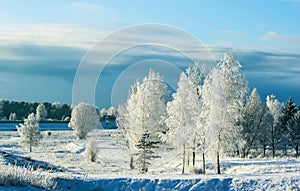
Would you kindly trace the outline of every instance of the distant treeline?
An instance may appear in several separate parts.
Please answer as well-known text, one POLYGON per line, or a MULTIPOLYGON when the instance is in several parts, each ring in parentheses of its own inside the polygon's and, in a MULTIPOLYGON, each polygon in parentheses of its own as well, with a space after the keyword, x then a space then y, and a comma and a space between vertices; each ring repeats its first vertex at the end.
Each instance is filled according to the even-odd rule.
MULTIPOLYGON (((36 113, 36 109, 40 103, 35 102, 33 103, 26 102, 22 101, 21 102, 4 100, 0 100, 0 119, 3 121, 9 120, 11 114, 15 114, 16 118, 16 120, 22 120, 27 117, 30 113, 36 113)), ((65 120, 66 118, 70 118, 71 114, 71 106, 67 104, 61 104, 60 102, 48 103, 50 102, 45 102, 43 103, 42 103, 47 111, 47 119, 58 120, 65 120)))

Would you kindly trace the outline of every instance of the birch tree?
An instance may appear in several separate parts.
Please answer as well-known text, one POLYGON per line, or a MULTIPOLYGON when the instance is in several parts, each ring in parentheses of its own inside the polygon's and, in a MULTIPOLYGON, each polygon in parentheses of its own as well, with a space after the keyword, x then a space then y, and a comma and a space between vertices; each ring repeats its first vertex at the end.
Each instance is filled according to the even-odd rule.
POLYGON ((276 150, 277 145, 276 132, 278 132, 277 128, 278 128, 279 117, 280 113, 280 109, 281 107, 279 102, 274 95, 271 95, 266 97, 266 104, 273 118, 273 122, 271 130, 271 136, 272 154, 274 158, 276 150))
POLYGON ((220 160, 219 162, 220 153, 225 148, 221 146, 229 139, 225 136, 227 133, 225 127, 226 108, 227 102, 225 94, 225 85, 224 80, 222 75, 220 75, 220 71, 216 69, 213 69, 206 79, 204 83, 203 90, 203 100, 205 107, 209 113, 206 120, 207 120, 208 131, 207 134, 207 140, 209 143, 209 150, 212 150, 212 154, 216 157, 217 169, 217 173, 220 174, 220 160))
POLYGON ((182 173, 185 173, 186 163, 186 148, 189 148, 193 146, 193 140, 195 140, 195 135, 197 119, 199 111, 198 110, 198 98, 197 91, 194 87, 193 83, 188 78, 185 73, 181 73, 177 88, 176 93, 173 94, 173 100, 167 103, 167 117, 165 121, 166 125, 168 129, 166 137, 167 137, 167 141, 177 148, 183 148, 183 164, 182 173))
POLYGON ((203 87, 203 102, 208 113, 207 123, 208 129, 207 136, 210 147, 216 157, 217 167, 217 173, 220 174, 220 154, 225 151, 232 151, 239 147, 241 130, 242 114, 242 110, 247 90, 246 82, 244 76, 240 73, 241 65, 233 58, 232 54, 225 54, 224 59, 220 61, 217 68, 213 69, 205 80, 203 87))
POLYGON ((254 88, 244 108, 243 115, 243 120, 242 124, 243 128, 241 133, 244 143, 242 148, 243 154, 244 157, 248 155, 250 150, 255 143, 260 131, 261 131, 261 126, 263 122, 265 113, 264 108, 261 102, 261 99, 258 93, 256 88, 254 88))
POLYGON ((142 82, 137 82, 132 86, 130 95, 125 106, 119 108, 118 112, 117 121, 122 127, 125 137, 127 138, 128 146, 134 154, 138 151, 139 142, 144 134, 149 134, 149 141, 155 142, 160 141, 160 137, 162 133, 166 131, 165 127, 161 124, 161 119, 166 117, 166 108, 167 88, 165 84, 163 83, 162 78, 159 74, 154 72, 155 71, 150 70, 147 76, 143 80, 142 82))

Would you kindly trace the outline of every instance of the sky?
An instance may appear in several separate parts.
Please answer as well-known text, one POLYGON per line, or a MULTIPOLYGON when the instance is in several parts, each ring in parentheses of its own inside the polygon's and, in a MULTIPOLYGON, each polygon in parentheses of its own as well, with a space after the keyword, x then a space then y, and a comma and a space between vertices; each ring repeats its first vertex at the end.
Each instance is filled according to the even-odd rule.
MULTIPOLYGON (((242 70, 249 82, 251 88, 256 87, 264 102, 266 95, 273 94, 281 101, 285 101, 291 96, 300 106, 300 0, 277 0, 227 1, 165 0, 139 1, 141 0, 122 1, 110 0, 104 1, 42 0, 44 1, 32 0, 23 1, 15 0, 0 0, 0 99, 35 102, 58 102, 71 104, 75 101, 73 88, 77 88, 78 101, 87 94, 94 94, 94 103, 99 107, 115 106, 127 100, 129 86, 137 77, 140 81, 150 67, 159 71, 170 86, 175 88, 180 71, 192 64, 182 54, 178 55, 174 47, 167 47, 157 46, 157 41, 178 41, 179 30, 201 42, 218 62, 226 52, 232 52, 236 58, 243 66, 242 70), (95 70, 91 68, 85 74, 84 79, 95 74, 98 78, 91 83, 87 80, 77 86, 78 75, 85 62, 91 55, 95 47, 102 47, 97 51, 102 51, 103 55, 110 56, 113 52, 117 52, 107 64, 97 61, 99 65, 95 70), (171 27, 173 31, 159 31, 155 28, 150 30, 152 37, 134 30, 122 37, 127 27, 153 23, 171 27), (138 36, 143 36, 156 42, 155 45, 134 46, 129 43, 125 49, 120 50, 121 42, 130 41, 138 36)), ((184 47, 186 52, 194 52, 193 48, 180 41, 181 46, 177 45, 178 49, 184 47)))

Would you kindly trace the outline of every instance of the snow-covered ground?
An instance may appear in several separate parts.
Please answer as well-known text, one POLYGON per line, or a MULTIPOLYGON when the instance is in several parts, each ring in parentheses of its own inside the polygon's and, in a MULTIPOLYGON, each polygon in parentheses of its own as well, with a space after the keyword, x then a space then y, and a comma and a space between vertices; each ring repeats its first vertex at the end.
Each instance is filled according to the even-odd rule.
MULTIPOLYGON (((222 171, 222 175, 215 174, 214 164, 212 160, 207 161, 207 175, 181 174, 181 153, 174 149, 167 147, 160 148, 156 153, 162 157, 155 159, 150 167, 148 174, 139 174, 129 168, 130 153, 126 147, 126 142, 118 130, 96 130, 88 134, 88 139, 93 138, 98 141, 99 155, 97 161, 93 163, 86 160, 84 153, 86 142, 77 140, 73 137, 72 131, 52 131, 50 136, 47 132, 43 132, 43 138, 41 143, 38 147, 32 148, 34 152, 29 153, 27 148, 23 148, 18 145, 19 137, 17 132, 0 132, 0 164, 10 164, 24 166, 32 166, 36 169, 40 169, 57 177, 58 187, 62 190, 300 190, 300 160, 295 158, 265 158, 255 159, 225 158, 221 160, 222 171)), ((33 187, 20 188, 16 187, 6 187, 0 186, 0 190, 32 190, 33 187)), ((200 156, 198 156, 197 165, 201 166, 200 156)))

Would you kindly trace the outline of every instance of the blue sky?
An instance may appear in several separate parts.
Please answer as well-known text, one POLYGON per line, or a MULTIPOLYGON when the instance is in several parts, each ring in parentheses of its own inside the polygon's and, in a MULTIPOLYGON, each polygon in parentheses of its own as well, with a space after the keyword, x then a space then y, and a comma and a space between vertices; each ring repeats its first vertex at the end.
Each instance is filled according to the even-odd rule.
MULTIPOLYGON (((41 1, 35 0, 20 1, 16 0, 0 0, 0 99, 35 101, 41 102, 46 101, 55 102, 72 103, 72 95, 73 81, 78 67, 86 52, 96 43, 115 31, 128 26, 146 23, 158 23, 177 27, 189 33, 203 42, 218 61, 225 52, 231 51, 242 64, 244 73, 249 80, 251 87, 257 87, 262 97, 273 93, 283 102, 291 95, 299 105, 300 103, 300 0, 295 0, 211 1, 198 1, 160 0, 144 1, 137 0, 127 1, 99 1, 45 0, 41 1)), ((96 104, 100 107, 108 107, 110 103, 110 91, 118 74, 124 70, 124 66, 116 64, 107 68, 104 86, 98 81, 96 93, 96 104)), ((140 58, 133 62, 142 61, 145 57, 145 53, 133 56, 140 58)), ((125 63, 130 66, 131 61, 129 55, 125 63)), ((126 100, 127 94, 122 92, 122 96, 126 100)), ((111 51, 108 46, 107 51, 111 51)), ((174 80, 178 77, 174 75, 174 80)))

